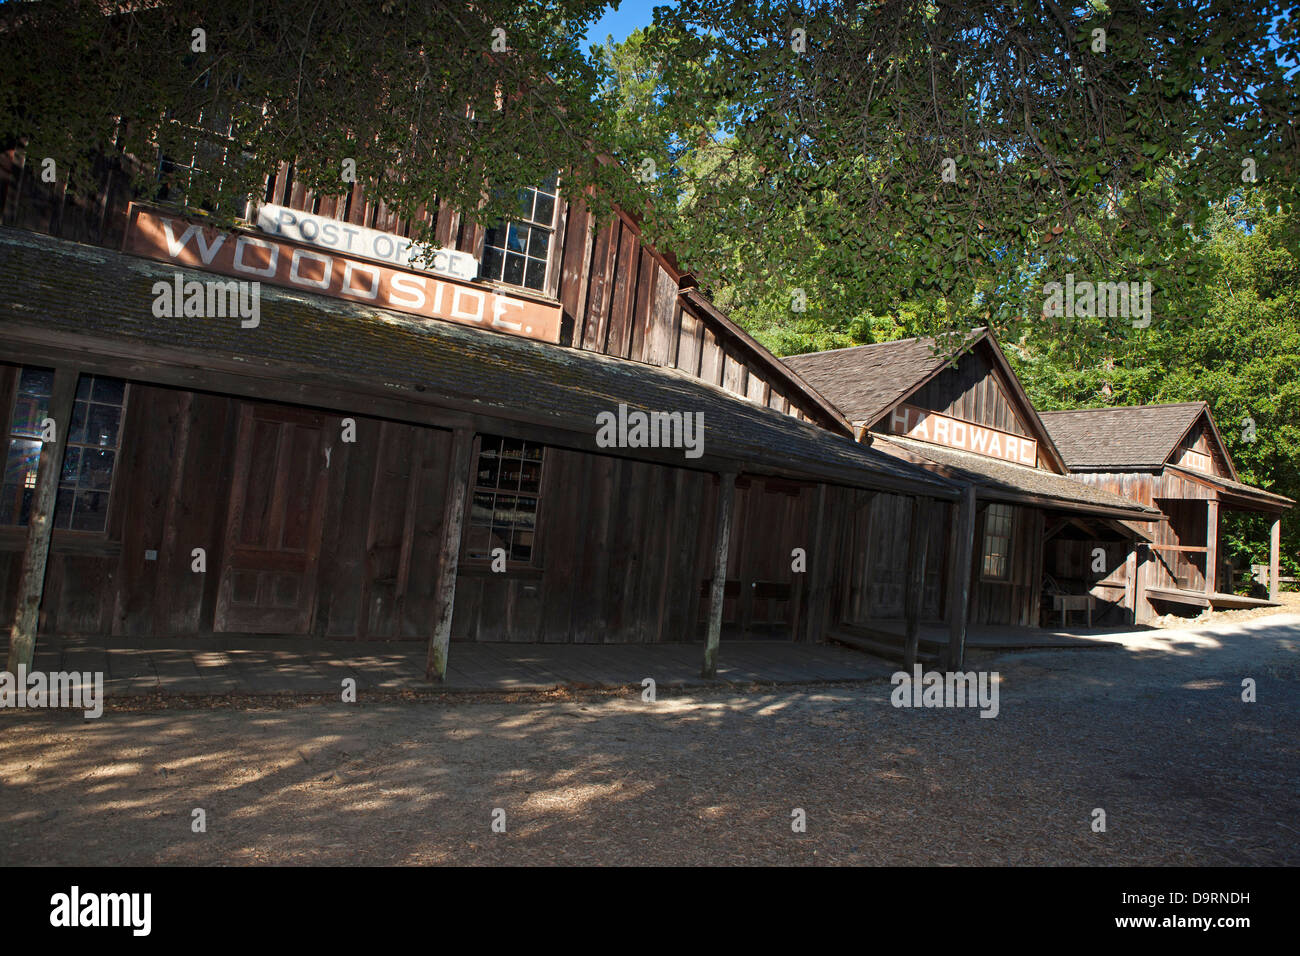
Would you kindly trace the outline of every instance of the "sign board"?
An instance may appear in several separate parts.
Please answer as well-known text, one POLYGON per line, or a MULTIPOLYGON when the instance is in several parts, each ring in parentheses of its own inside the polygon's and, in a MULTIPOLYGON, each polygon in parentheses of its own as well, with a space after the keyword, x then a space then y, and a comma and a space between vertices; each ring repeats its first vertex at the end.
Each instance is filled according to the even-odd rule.
POLYGON ((314 246, 347 256, 381 262, 394 267, 419 272, 430 272, 468 281, 477 278, 479 263, 472 255, 454 250, 423 247, 404 237, 273 204, 262 204, 257 211, 256 224, 262 231, 293 242, 314 246))
POLYGON ((1037 466, 1037 444, 1034 440, 928 411, 912 405, 901 404, 890 414, 889 432, 914 439, 1032 467, 1037 466))
POLYGON ((225 232, 133 203, 130 210, 124 251, 160 261, 395 310, 410 314, 508 333, 552 343, 560 341, 561 306, 510 295, 475 284, 422 272, 416 272, 247 232, 225 232))

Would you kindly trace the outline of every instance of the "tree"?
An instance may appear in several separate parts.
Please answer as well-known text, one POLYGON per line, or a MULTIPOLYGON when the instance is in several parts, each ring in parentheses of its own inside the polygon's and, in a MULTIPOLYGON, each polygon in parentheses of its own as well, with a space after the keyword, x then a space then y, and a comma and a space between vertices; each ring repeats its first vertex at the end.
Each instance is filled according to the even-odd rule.
POLYGON ((1096 279, 1151 281, 1162 303, 1188 300, 1182 293, 1197 284, 1195 250, 1213 204, 1248 179, 1271 186, 1277 200, 1290 209, 1300 182, 1300 139, 1294 126, 1297 36, 1291 12, 1275 2, 1248 9, 1218 0, 1108 6, 1099 1, 1067 9, 1050 0, 962 3, 686 0, 661 10, 641 46, 663 69, 656 123, 679 129, 713 117, 718 133, 696 147, 716 157, 686 216, 676 196, 658 197, 668 241, 710 287, 741 286, 751 264, 798 287, 817 277, 839 312, 885 314, 911 298, 942 305, 950 326, 976 315, 996 326, 1025 313, 1029 291, 1069 272, 1096 279))
POLYGON ((599 162, 597 77, 580 45, 585 29, 605 8, 604 0, 478 1, 472 5, 371 0, 318 4, 224 0, 147 4, 44 0, 0 7, 0 148, 22 146, 31 160, 51 159, 74 188, 89 187, 102 157, 118 157, 134 177, 136 189, 148 197, 178 199, 226 218, 239 214, 247 197, 259 198, 267 177, 280 162, 294 162, 294 180, 323 195, 342 195, 354 180, 366 183, 368 195, 409 216, 421 205, 441 200, 486 222, 510 213, 516 192, 565 169, 565 190, 574 196, 593 183, 614 191, 622 182, 599 162))

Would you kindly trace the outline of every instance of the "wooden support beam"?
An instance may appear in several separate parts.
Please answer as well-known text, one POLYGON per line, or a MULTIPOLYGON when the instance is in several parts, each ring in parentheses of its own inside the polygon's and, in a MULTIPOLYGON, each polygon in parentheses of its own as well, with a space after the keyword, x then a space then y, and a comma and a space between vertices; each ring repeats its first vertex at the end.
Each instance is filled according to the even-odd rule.
POLYGON ((976 518, 975 485, 968 485, 961 501, 953 507, 958 511, 954 524, 956 537, 949 583, 949 622, 950 628, 947 659, 948 671, 957 671, 963 666, 965 641, 968 625, 970 585, 971 581, 976 518))
POLYGON ((456 581, 461 544, 464 515, 468 497, 473 441, 473 433, 468 429, 456 429, 453 434, 451 461, 444 509, 438 580, 436 584, 434 626, 429 641, 426 665, 426 680, 445 680, 453 616, 456 581))
POLYGON ((736 479, 736 473, 724 473, 719 475, 719 485, 715 517, 715 542, 713 574, 711 583, 710 606, 702 677, 708 679, 716 677, 716 665, 722 623, 729 548, 736 479))
POLYGON ((1280 601, 1280 554, 1281 532, 1281 514, 1272 523, 1270 533, 1269 587, 1269 600, 1275 602, 1280 601))
POLYGON ((1132 612, 1133 617, 1129 623, 1138 624, 1138 616, 1137 601, 1140 594, 1137 583, 1139 542, 1133 541, 1126 559, 1125 568, 1125 593, 1124 597, 1125 607, 1132 612))
POLYGON ((923 603, 926 558, 928 545, 931 502, 914 496, 912 500, 910 532, 907 553, 905 602, 904 667, 909 673, 917 662, 920 617, 923 603))
POLYGON ((30 670, 33 658, 53 527, 57 491, 72 420, 72 415, 79 372, 74 367, 56 367, 47 417, 54 422, 54 441, 42 443, 38 465, 35 491, 32 500, 14 613, 11 626, 7 670, 16 675, 19 667, 30 670))
POLYGON ((796 621, 804 626, 802 631, 796 626, 793 636, 796 641, 807 642, 817 642, 822 639, 831 595, 829 575, 829 557, 827 553, 832 537, 824 527, 827 489, 825 484, 819 484, 816 493, 816 504, 813 510, 813 537, 807 555, 807 572, 798 576, 802 585, 800 596, 805 606, 797 613, 796 621))
POLYGON ((1207 501, 1207 537, 1204 591, 1208 596, 1216 593, 1218 553, 1219 525, 1219 502, 1217 498, 1213 498, 1207 501))

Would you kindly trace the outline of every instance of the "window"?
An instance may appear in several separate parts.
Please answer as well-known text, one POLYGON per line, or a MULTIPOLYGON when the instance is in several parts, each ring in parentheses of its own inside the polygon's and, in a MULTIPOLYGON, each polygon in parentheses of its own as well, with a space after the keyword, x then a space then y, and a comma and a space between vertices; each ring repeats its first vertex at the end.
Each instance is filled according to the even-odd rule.
MULTIPOLYGON (((79 380, 55 506, 54 528, 85 532, 105 532, 127 389, 126 383, 118 379, 83 374, 79 380)), ((41 447, 41 422, 48 416, 54 376, 52 370, 25 368, 20 373, 12 415, 2 489, 0 493, 0 525, 26 526, 35 492, 41 447)))
POLYGON ((503 548, 509 561, 531 563, 535 553, 535 538, 543 459, 543 446, 520 440, 485 435, 481 436, 467 539, 467 555, 469 559, 491 561, 494 549, 503 548))
POLYGON ((1004 581, 1009 579, 1009 560, 1014 514, 1011 506, 991 503, 986 512, 983 541, 982 562, 982 577, 986 579, 1004 581))
POLYGON ((481 266, 480 278, 498 281, 539 291, 545 291, 557 203, 557 178, 553 177, 540 188, 522 190, 519 195, 520 211, 517 219, 499 223, 487 232, 481 266))

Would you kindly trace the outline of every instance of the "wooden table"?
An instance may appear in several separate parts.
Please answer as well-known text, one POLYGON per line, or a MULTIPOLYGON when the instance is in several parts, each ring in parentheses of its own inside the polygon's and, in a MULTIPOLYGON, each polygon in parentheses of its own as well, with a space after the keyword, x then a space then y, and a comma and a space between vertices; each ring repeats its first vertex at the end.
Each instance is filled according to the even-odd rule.
POLYGON ((1086 610, 1086 619, 1088 628, 1092 626, 1092 611, 1095 606, 1095 598, 1089 594, 1083 595, 1053 595, 1053 604, 1054 610, 1059 610, 1061 615, 1061 624, 1063 628, 1066 624, 1067 612, 1073 610, 1086 610))

